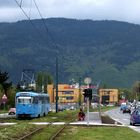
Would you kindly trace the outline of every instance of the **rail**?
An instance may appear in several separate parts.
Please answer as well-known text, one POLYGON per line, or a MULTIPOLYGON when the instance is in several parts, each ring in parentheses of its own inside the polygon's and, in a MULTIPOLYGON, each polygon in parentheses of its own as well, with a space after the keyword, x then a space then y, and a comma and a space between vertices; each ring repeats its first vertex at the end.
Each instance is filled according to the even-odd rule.
POLYGON ((67 123, 60 129, 55 132, 49 139, 50 140, 55 140, 56 138, 56 136, 57 138, 59 134, 62 133, 62 132, 69 124, 75 120, 75 117, 72 119, 67 123))
POLYGON ((26 135, 18 139, 19 140, 27 140, 27 138, 29 138, 38 132, 39 132, 43 129, 44 129, 45 126, 44 126, 40 128, 38 128, 30 133, 29 133, 26 135))

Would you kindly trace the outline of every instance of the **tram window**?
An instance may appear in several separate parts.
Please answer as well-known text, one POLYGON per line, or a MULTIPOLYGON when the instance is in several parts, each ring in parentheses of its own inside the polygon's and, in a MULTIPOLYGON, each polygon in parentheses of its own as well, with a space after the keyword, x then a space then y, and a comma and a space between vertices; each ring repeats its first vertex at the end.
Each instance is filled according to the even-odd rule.
POLYGON ((17 103, 29 104, 33 102, 32 101, 31 98, 26 98, 22 97, 24 98, 19 98, 17 99, 17 103))
POLYGON ((51 102, 49 101, 49 97, 47 97, 47 103, 51 102))
POLYGON ((49 97, 45 97, 45 103, 49 103, 49 97))
POLYGON ((34 97, 33 99, 33 103, 38 104, 38 97, 34 97))

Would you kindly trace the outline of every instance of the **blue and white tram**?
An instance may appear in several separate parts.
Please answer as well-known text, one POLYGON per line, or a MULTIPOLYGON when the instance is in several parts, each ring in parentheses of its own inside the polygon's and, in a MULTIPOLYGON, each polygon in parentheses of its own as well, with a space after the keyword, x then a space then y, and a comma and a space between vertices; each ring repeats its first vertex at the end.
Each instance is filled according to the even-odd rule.
POLYGON ((42 116, 45 116, 50 110, 50 102, 49 95, 47 94, 42 93, 30 92, 24 91, 26 92, 17 92, 16 95, 16 117, 19 118, 26 118, 24 117, 30 118, 34 118, 42 116))

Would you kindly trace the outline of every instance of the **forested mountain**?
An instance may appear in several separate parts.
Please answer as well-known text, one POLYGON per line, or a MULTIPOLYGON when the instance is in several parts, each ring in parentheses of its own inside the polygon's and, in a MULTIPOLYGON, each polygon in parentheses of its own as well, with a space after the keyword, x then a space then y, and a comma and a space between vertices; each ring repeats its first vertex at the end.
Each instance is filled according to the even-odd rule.
POLYGON ((133 81, 139 80, 140 70, 140 26, 124 22, 114 21, 103 21, 81 20, 58 18, 48 18, 50 19, 45 19, 46 27, 41 20, 32 20, 33 25, 28 21, 21 21, 13 23, 0 23, 0 69, 9 72, 9 77, 10 75, 12 81, 16 82, 20 80, 21 73, 24 68, 30 68, 35 69, 36 72, 41 71, 48 71, 55 76, 55 60, 58 48, 59 76, 59 83, 69 82, 73 78, 78 79, 79 76, 83 79, 88 76, 92 77, 93 81, 101 81, 101 83, 106 85, 109 87, 129 87, 135 82, 133 81))

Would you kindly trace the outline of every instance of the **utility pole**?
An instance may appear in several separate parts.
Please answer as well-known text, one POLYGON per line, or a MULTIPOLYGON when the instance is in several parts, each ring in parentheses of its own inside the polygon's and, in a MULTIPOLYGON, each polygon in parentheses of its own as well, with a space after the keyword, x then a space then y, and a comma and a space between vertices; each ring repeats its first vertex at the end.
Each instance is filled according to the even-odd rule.
POLYGON ((79 108, 81 105, 81 77, 79 77, 79 108))
POLYGON ((56 114, 58 111, 58 54, 56 57, 56 114))
POLYGON ((89 125, 89 97, 85 98, 87 99, 87 125, 89 125))

